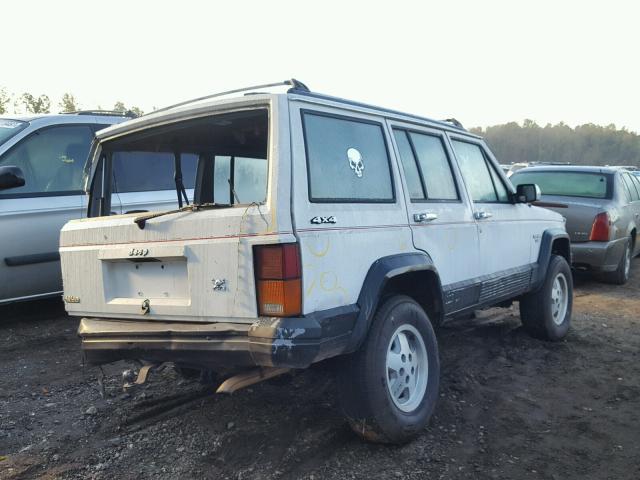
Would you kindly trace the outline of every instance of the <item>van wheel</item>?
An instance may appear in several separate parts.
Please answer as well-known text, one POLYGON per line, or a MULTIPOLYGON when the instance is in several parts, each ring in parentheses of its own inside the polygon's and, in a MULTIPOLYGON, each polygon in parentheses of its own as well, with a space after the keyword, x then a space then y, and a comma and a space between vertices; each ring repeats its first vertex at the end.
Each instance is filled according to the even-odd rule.
POLYGON ((630 277, 630 273, 633 248, 633 244, 631 240, 626 243, 624 252, 615 271, 602 274, 601 278, 606 282, 619 285, 622 285, 627 283, 630 277))
POLYGON ((388 298, 376 313, 365 343, 357 352, 343 359, 343 365, 338 374, 338 383, 342 406, 352 429, 365 440, 382 443, 404 443, 416 436, 426 425, 433 412, 438 396, 440 369, 437 342, 430 320, 424 310, 411 298, 399 295, 388 298))
POLYGON ((541 288, 522 297, 520 301, 520 316, 525 329, 532 337, 555 341, 564 338, 569 330, 572 311, 573 287, 571 269, 563 256, 553 255, 549 264, 546 278, 541 288))

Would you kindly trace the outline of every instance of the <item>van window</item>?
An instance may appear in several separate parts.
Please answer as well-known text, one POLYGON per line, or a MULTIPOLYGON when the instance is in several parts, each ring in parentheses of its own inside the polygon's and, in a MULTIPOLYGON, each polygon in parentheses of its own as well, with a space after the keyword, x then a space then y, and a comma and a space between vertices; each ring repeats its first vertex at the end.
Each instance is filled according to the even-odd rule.
MULTIPOLYGON (((157 152, 123 151, 113 153, 112 159, 113 165, 113 184, 112 191, 116 193, 139 192, 167 190, 175 190, 174 173, 175 169, 174 153, 157 152)), ((183 182, 186 189, 194 188, 198 158, 197 154, 181 153, 181 161, 183 182)))
POLYGON ((7 190, 6 194, 65 194, 82 191, 83 170, 93 136, 93 132, 89 126, 80 125, 45 128, 34 133, 24 139, 6 153, 0 160, 0 165, 13 165, 21 168, 25 178, 25 186, 7 190))
POLYGON ((316 113, 303 112, 303 118, 308 170, 309 200, 314 202, 395 202, 388 152, 381 124, 316 113))
POLYGON ((264 202, 266 198, 267 176, 267 159, 262 159, 242 157, 216 156, 214 163, 213 194, 215 203, 230 204, 237 203, 230 185, 233 179, 233 189, 241 204, 264 202))

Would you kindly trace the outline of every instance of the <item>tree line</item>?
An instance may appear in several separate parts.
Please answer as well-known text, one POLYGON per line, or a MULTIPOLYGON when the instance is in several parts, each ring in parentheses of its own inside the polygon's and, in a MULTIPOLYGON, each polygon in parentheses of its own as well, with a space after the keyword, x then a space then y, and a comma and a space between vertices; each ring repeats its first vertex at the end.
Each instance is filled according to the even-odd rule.
MULTIPOLYGON (((20 94, 10 94, 6 88, 0 87, 0 114, 14 113, 15 114, 23 113, 32 114, 44 114, 51 113, 52 106, 50 96, 43 94, 37 96, 27 92, 20 94), (12 107, 12 112, 9 111, 12 107)), ((58 105, 57 113, 69 113, 81 110, 80 104, 72 93, 64 93, 58 105)), ((123 102, 119 101, 114 104, 112 110, 121 113, 130 112, 137 116, 141 116, 144 112, 139 108, 135 106, 131 106, 127 107, 123 102)), ((102 110, 102 106, 98 106, 96 110, 102 110)))
POLYGON ((627 165, 640 167, 640 135, 625 128, 618 129, 615 125, 600 126, 593 124, 578 125, 574 129, 562 122, 554 125, 548 124, 542 127, 532 120, 525 120, 522 125, 514 122, 483 128, 473 128, 471 131, 484 137, 501 163, 532 162, 565 162, 582 165, 627 165))

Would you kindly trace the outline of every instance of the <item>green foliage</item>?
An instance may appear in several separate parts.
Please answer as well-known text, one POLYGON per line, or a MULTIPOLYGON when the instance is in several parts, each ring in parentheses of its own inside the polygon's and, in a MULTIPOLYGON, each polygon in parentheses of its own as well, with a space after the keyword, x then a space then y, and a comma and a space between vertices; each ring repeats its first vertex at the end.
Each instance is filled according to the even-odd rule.
POLYGON ((138 117, 143 115, 144 113, 145 112, 138 107, 134 106, 129 110, 132 112, 138 117))
POLYGON ((65 113, 72 112, 79 110, 75 97, 69 93, 65 93, 62 98, 61 102, 58 104, 61 109, 61 113, 65 113))
POLYGON ((123 102, 119 101, 115 103, 113 110, 119 112, 123 113, 130 112, 137 116, 141 116, 145 113, 139 108, 134 106, 127 108, 123 102))
POLYGON ((51 102, 48 96, 43 94, 38 97, 35 97, 29 93, 25 92, 20 96, 20 102, 24 105, 25 109, 28 113, 50 113, 50 106, 51 102))
POLYGON ((10 103, 11 99, 10 95, 7 92, 5 88, 0 88, 0 114, 8 113, 8 110, 7 105, 10 103))
POLYGON ((122 113, 125 113, 127 110, 123 102, 119 101, 117 102, 116 102, 113 108, 114 111, 122 113))
POLYGON ((562 122, 555 125, 548 124, 542 128, 531 120, 525 120, 521 126, 515 122, 485 128, 473 128, 471 131, 484 137, 501 163, 532 162, 568 162, 581 165, 632 165, 640 167, 640 135, 623 128, 618 130, 615 125, 600 126, 592 124, 585 124, 572 128, 562 122))

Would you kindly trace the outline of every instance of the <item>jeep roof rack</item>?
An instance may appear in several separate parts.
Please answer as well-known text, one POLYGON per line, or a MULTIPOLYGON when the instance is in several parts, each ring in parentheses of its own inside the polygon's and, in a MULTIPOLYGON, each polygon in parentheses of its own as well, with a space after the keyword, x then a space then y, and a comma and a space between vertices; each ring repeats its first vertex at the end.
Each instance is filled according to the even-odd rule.
POLYGON ((164 111, 208 99, 232 94, 242 92, 249 92, 244 95, 251 95, 260 92, 251 92, 252 90, 283 86, 290 86, 286 93, 296 94, 339 102, 344 104, 373 109, 388 113, 405 116, 446 126, 465 131, 467 131, 460 122, 453 118, 441 121, 417 115, 364 103, 324 94, 313 92, 302 82, 294 78, 280 82, 252 86, 216 93, 188 100, 167 106, 142 115, 144 116, 164 111))
POLYGON ((461 129, 465 129, 464 128, 461 122, 460 122, 456 119, 452 117, 453 118, 448 118, 441 121, 448 123, 449 123, 461 129))
POLYGON ((303 88, 297 88, 295 84, 288 92, 316 98, 323 99, 363 108, 367 108, 377 110, 381 112, 402 116, 429 122, 468 132, 462 125, 461 123, 454 119, 442 120, 437 120, 422 116, 388 108, 342 98, 329 95, 312 92, 303 84, 301 84, 303 88))
POLYGON ((145 114, 148 115, 172 109, 178 107, 208 99, 231 94, 259 89, 281 86, 291 86, 289 92, 295 91, 296 92, 310 92, 307 86, 303 83, 295 79, 292 79, 274 83, 264 84, 246 87, 226 91, 212 94, 184 101, 161 108, 145 114))
POLYGON ((136 114, 130 110, 125 111, 105 110, 95 109, 97 110, 80 110, 68 112, 62 112, 65 114, 85 115, 106 116, 116 116, 132 118, 136 118, 136 114))

